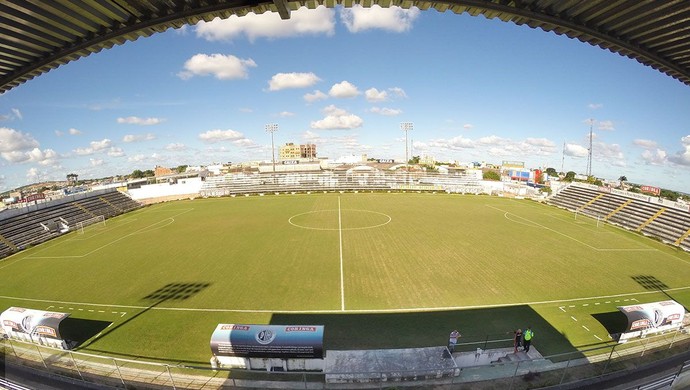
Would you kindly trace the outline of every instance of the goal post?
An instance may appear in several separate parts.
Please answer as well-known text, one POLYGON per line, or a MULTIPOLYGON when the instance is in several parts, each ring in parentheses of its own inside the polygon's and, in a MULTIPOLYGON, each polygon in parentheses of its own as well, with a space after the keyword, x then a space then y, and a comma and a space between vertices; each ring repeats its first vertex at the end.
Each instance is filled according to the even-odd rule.
POLYGON ((94 217, 78 222, 75 226, 78 233, 79 234, 84 234, 85 230, 83 230, 87 227, 97 225, 95 226, 100 226, 105 227, 105 218, 102 214, 98 216, 94 217))

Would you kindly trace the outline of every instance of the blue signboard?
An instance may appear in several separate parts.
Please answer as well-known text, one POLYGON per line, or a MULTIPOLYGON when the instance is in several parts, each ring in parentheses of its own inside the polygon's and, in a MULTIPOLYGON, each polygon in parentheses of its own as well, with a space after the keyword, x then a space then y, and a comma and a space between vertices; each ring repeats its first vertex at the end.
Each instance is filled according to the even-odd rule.
POLYGON ((320 325, 255 325, 233 324, 219 324, 213 333, 211 340, 211 352, 216 356, 254 357, 271 358, 323 358, 323 338, 324 326, 320 325))

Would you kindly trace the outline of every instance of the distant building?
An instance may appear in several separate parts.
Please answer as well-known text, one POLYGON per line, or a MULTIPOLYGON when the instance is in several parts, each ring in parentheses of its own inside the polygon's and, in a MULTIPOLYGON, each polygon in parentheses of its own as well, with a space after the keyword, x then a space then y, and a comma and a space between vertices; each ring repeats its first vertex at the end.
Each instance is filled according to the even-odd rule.
POLYGON ((300 146, 293 143, 287 143, 279 148, 279 160, 283 161, 288 160, 298 160, 300 157, 300 146))
POLYGON ((69 174, 68 173, 67 178, 68 185, 74 185, 77 183, 78 179, 78 175, 76 174, 69 174))
POLYGON ((300 152, 301 158, 306 159, 313 159, 317 157, 316 146, 315 144, 303 144, 301 145, 300 146, 300 152))
POLYGON ((170 169, 165 167, 160 166, 156 166, 154 170, 154 174, 156 177, 161 176, 170 175, 174 173, 173 170, 170 169))
POLYGON ((297 145, 293 143, 287 143, 279 148, 279 160, 284 161, 290 160, 311 159, 315 159, 317 154, 315 144, 305 144, 297 145))

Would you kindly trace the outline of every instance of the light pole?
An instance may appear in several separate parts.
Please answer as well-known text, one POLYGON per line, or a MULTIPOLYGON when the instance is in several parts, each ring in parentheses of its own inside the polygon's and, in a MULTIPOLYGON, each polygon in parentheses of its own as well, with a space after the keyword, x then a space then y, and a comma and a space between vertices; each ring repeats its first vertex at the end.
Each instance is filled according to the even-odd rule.
POLYGON ((405 132, 405 141, 406 145, 405 158, 406 167, 407 167, 409 171, 408 163, 409 161, 408 152, 408 132, 412 130, 414 126, 412 122, 401 122, 400 125, 400 129, 405 132))
POLYGON ((271 124, 266 124, 265 127, 265 131, 271 134, 272 156, 272 168, 273 174, 275 177, 275 161, 274 142, 274 138, 273 134, 278 130, 278 124, 273 123, 271 124))

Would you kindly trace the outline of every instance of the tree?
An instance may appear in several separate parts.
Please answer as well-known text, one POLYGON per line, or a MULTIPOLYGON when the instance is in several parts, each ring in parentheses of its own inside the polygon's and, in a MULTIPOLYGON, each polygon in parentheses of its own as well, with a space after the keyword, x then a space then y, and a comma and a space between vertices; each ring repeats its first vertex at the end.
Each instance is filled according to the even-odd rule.
POLYGON ((572 182, 575 178, 576 173, 573 171, 568 171, 565 176, 563 180, 572 182))
POLYGON ((143 173, 145 177, 150 177, 155 176, 155 172, 154 171, 149 169, 149 170, 144 171, 143 173))
POLYGON ((551 167, 550 167, 545 170, 545 172, 550 176, 554 176, 554 177, 558 175, 556 169, 551 167))
POLYGON ((500 181, 501 178, 500 177, 499 173, 495 171, 490 170, 488 171, 483 172, 483 179, 486 180, 500 181))
POLYGON ((181 165, 176 168, 177 173, 184 173, 188 167, 188 165, 181 165))
POLYGON ((628 180, 626 176, 622 175, 623 176, 620 176, 618 180, 621 182, 627 182, 628 180))
POLYGON ((420 160, 420 156, 413 156, 408 162, 408 164, 419 164, 420 160))
POLYGON ((140 170, 136 169, 138 170, 134 170, 130 176, 132 178, 137 179, 142 178, 144 177, 144 173, 140 170))

